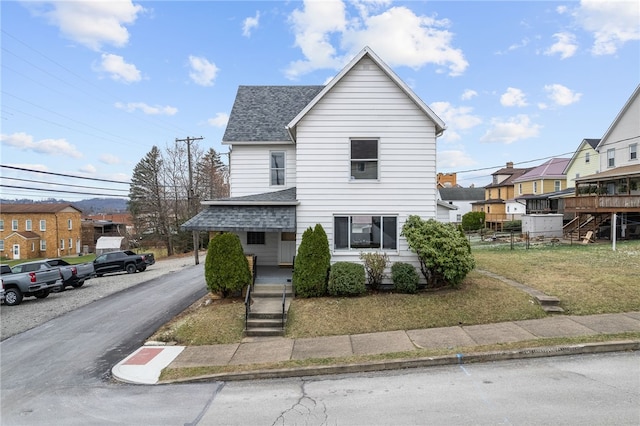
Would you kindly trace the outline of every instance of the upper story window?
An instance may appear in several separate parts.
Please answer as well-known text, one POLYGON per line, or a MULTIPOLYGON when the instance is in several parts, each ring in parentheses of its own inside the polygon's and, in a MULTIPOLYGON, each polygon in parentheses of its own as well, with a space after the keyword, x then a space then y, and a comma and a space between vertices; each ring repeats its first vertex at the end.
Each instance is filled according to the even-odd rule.
POLYGON ((358 140, 351 140, 351 180, 374 180, 378 179, 378 140, 358 140))
POLYGON ((28 231, 32 231, 32 221, 31 219, 27 219, 25 222, 25 230, 28 231))
POLYGON ((538 182, 536 181, 534 181, 533 184, 533 193, 536 194, 538 189, 538 184, 537 186, 538 182))
POLYGON ((397 217, 393 216, 383 216, 354 215, 350 216, 338 216, 334 217, 334 248, 337 250, 349 250, 374 249, 393 250, 397 250, 397 217))
POLYGON ((68 230, 72 230, 72 219, 68 219, 68 230))
POLYGON ((0 231, 4 231, 4 220, 0 220, 0 231))
POLYGON ((615 149, 613 148, 607 150, 607 166, 610 167, 615 167, 615 149))
POLYGON ((590 154, 591 153, 587 152, 585 154, 585 163, 590 163, 590 154))
POLYGON ((637 143, 635 143, 629 145, 629 160, 634 160, 638 159, 637 152, 637 143))
POLYGON ((17 231, 18 229, 18 220, 12 220, 12 231, 17 231))
POLYGON ((285 185, 285 152, 279 151, 275 151, 270 153, 270 185, 275 186, 280 186, 285 185))
POLYGON ((522 193, 522 183, 518 184, 518 187, 519 195, 522 195, 523 191, 522 193))
POLYGON ((561 190, 561 182, 560 180, 556 180, 555 182, 554 180, 554 191, 557 192, 561 190))
POLYGON ((40 220, 39 223, 39 230, 42 231, 46 231, 46 220, 40 220))

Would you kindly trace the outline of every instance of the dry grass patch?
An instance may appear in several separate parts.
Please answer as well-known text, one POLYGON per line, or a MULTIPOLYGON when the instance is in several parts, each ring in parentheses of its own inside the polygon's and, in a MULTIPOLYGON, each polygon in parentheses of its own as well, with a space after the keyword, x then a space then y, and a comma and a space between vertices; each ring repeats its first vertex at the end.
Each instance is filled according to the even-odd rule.
POLYGON ((289 312, 286 335, 292 338, 368 333, 373 332, 479 324, 545 317, 544 313, 529 296, 507 285, 488 277, 473 272, 468 275, 461 289, 421 293, 415 295, 383 293, 354 298, 325 298, 297 299, 293 300, 289 312))
POLYGON ((640 241, 625 241, 617 244, 617 250, 613 251, 610 243, 601 243, 593 245, 564 245, 552 247, 510 250, 506 247, 474 248, 473 253, 477 263, 477 268, 487 270, 523 283, 559 298, 567 314, 586 315, 590 314, 623 312, 640 310, 640 241))
POLYGON ((208 294, 162 327, 151 336, 149 340, 168 342, 174 342, 180 345, 202 345, 236 343, 242 339, 244 326, 244 304, 242 299, 221 299, 213 300, 208 294))

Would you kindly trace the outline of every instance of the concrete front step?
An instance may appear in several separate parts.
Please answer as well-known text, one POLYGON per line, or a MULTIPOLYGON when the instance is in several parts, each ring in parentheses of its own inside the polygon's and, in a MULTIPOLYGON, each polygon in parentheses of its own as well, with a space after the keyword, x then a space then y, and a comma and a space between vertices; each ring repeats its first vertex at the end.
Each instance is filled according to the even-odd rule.
MULTIPOLYGON (((247 328, 251 329, 256 328, 282 328, 283 323, 281 318, 251 318, 251 316, 247 322, 247 328)), ((286 323, 286 317, 285 320, 286 323)))
POLYGON ((540 295, 536 295, 535 297, 537 301, 545 312, 552 313, 561 313, 565 311, 559 306, 560 300, 554 296, 540 295))
POLYGON ((280 328, 254 328, 245 330, 245 336, 250 337, 257 337, 280 336, 284 336, 284 330, 280 328))
POLYGON ((282 298, 284 288, 286 297, 287 298, 293 297, 293 289, 291 284, 283 285, 285 284, 258 284, 253 287, 252 292, 252 297, 278 297, 282 298))

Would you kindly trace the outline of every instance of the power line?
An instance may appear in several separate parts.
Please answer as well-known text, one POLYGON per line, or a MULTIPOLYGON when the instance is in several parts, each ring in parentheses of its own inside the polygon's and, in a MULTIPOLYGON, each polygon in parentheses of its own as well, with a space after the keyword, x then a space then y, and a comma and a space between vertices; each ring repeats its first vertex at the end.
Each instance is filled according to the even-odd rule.
POLYGON ((4 165, 0 165, 0 167, 5 168, 16 170, 43 174, 50 175, 65 177, 80 179, 85 180, 97 181, 111 183, 130 185, 133 183, 127 182, 95 178, 85 177, 59 173, 49 172, 37 170, 23 168, 19 167, 4 165))
POLYGON ((105 194, 99 194, 83 192, 71 191, 51 189, 28 187, 10 185, 0 184, 0 187, 6 188, 21 189, 39 191, 59 193, 79 194, 84 195, 91 195, 105 197, 110 197, 123 198, 123 195, 105 194))
POLYGON ((0 176, 0 178, 27 182, 38 183, 48 184, 55 185, 63 185, 66 187, 84 188, 89 189, 104 190, 117 191, 128 192, 128 189, 120 189, 100 187, 95 187, 79 185, 75 185, 64 183, 56 183, 52 182, 35 180, 31 179, 24 179, 5 176, 0 176))

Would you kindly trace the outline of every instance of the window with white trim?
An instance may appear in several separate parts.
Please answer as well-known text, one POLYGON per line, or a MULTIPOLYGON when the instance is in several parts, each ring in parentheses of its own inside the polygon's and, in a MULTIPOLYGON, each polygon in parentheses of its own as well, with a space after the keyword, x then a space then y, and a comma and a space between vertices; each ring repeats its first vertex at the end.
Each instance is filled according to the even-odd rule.
POLYGON ((32 231, 32 221, 31 219, 27 219, 25 222, 25 230, 28 231, 32 231))
POLYGON ((12 220, 12 231, 18 231, 18 220, 12 220))
POLYGON ((334 216, 334 248, 337 250, 353 250, 372 249, 397 250, 398 245, 397 216, 356 215, 349 216, 334 216))
POLYGON ((73 245, 72 240, 72 238, 69 238, 68 242, 68 246, 69 250, 71 250, 73 245))
POLYGON ((46 251, 46 240, 40 240, 40 251, 46 251))
POLYGON ((4 240, 0 240, 0 251, 4 251, 4 240))
POLYGON ((555 182, 554 180, 554 191, 557 192, 561 190, 561 182, 560 180, 556 180, 555 182))
POLYGON ((351 180, 378 180, 378 140, 373 140, 353 139, 351 142, 351 167, 350 165, 351 180))
POLYGON ((68 230, 72 230, 72 219, 68 219, 68 230))
POLYGON ((533 184, 533 193, 536 194, 537 192, 538 187, 537 182, 538 181, 534 181, 533 184))
POLYGON ((4 220, 0 220, 0 231, 4 231, 4 220))
POLYGON ((270 185, 275 186, 281 186, 285 185, 285 152, 281 151, 274 151, 270 153, 270 185))
POLYGON ((634 160, 638 159, 637 150, 637 143, 634 143, 629 145, 629 160, 634 160))
POLYGON ((62 239, 60 241, 60 249, 64 249, 65 247, 65 241, 66 240, 62 239))
POLYGON ((610 167, 615 167, 615 148, 612 148, 607 150, 607 166, 610 167))
POLYGON ((586 152, 585 155, 585 163, 590 163, 590 152, 586 152))
POLYGON ((522 183, 519 183, 518 186, 519 195, 522 195, 523 191, 522 193, 522 183))
POLYGON ((46 231, 46 220, 40 220, 39 223, 39 230, 42 231, 46 231))

